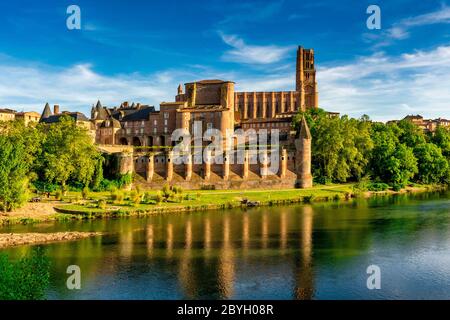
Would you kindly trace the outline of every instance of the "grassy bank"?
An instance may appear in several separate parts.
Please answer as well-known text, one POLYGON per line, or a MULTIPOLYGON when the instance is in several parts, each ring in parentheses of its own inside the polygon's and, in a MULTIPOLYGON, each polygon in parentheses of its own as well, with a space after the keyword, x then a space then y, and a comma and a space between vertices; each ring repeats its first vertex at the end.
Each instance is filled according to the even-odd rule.
POLYGON ((398 192, 389 190, 381 192, 355 192, 353 184, 341 184, 337 185, 319 185, 309 189, 245 190, 190 190, 179 192, 176 197, 170 198, 165 201, 158 201, 158 190, 147 190, 141 193, 140 201, 136 201, 136 191, 121 191, 123 197, 116 200, 110 192, 93 192, 88 194, 86 199, 82 201, 80 192, 70 192, 60 201, 56 201, 53 196, 39 203, 27 204, 33 207, 33 212, 29 212, 26 207, 17 212, 10 213, 5 216, 0 216, 0 224, 29 223, 48 221, 67 221, 75 219, 89 219, 105 217, 114 217, 148 215, 152 214, 227 209, 242 207, 247 207, 249 203, 256 206, 262 206, 283 205, 295 203, 307 203, 323 201, 343 201, 358 197, 369 197, 375 194, 393 194, 405 192, 419 192, 432 191, 442 187, 425 185, 409 187, 398 192), (42 212, 39 212, 38 208, 42 208, 42 212), (53 212, 48 212, 51 207, 53 212))

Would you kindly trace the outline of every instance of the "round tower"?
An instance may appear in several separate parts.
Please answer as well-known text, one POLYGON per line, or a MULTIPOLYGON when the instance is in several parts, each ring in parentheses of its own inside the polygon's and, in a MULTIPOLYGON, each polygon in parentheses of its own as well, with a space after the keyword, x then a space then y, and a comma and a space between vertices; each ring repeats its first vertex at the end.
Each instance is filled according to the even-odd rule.
POLYGON ((300 130, 298 140, 297 138, 295 142, 296 148, 296 166, 297 180, 296 185, 300 188, 308 188, 312 187, 311 162, 311 142, 312 140, 309 128, 306 121, 304 117, 302 117, 300 130))

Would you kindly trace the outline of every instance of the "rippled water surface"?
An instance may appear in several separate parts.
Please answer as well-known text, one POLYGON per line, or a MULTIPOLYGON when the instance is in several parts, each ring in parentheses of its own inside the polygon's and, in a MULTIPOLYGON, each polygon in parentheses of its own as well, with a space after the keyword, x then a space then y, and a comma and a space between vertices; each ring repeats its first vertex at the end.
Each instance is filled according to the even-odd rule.
MULTIPOLYGON (((189 214, 172 214, 141 218, 51 224, 3 228, 0 232, 15 232, 96 231, 105 232, 104 236, 72 242, 50 244, 45 246, 51 261, 51 282, 46 296, 51 299, 256 299, 450 299, 450 193, 435 193, 415 196, 402 196, 356 201, 352 203, 334 203, 280 207, 259 208, 248 210, 215 211, 189 214), (66 285, 66 268, 70 265, 79 265, 82 273, 82 290, 67 290, 66 285), (378 265, 381 270, 381 290, 368 290, 366 285, 367 275, 366 270, 369 265, 378 265)), ((30 251, 29 245, 6 250, 13 258, 30 251)))

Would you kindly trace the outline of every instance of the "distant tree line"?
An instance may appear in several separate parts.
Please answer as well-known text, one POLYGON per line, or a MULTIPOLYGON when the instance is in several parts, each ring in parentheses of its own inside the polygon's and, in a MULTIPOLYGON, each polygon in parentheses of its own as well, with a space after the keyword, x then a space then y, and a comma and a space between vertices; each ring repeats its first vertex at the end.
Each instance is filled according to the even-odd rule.
POLYGON ((304 115, 309 125, 312 137, 312 167, 315 183, 341 183, 353 181, 369 181, 376 184, 382 183, 390 186, 396 191, 411 183, 432 184, 448 184, 450 180, 450 130, 444 127, 438 127, 434 133, 425 133, 421 128, 406 120, 387 124, 371 121, 368 116, 364 116, 359 119, 349 118, 348 116, 336 117, 331 116, 321 109, 298 114, 293 121, 293 126, 298 129, 302 115, 304 115))

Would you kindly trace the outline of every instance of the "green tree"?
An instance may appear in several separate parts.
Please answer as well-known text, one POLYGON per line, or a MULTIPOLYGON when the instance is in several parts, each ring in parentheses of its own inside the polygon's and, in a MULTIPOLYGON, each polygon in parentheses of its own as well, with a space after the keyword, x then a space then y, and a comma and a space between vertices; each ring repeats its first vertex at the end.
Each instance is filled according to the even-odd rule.
POLYGON ((400 143, 403 143, 407 146, 413 148, 420 144, 426 143, 426 136, 421 128, 416 125, 410 121, 406 120, 402 120, 397 123, 398 131, 398 135, 400 143))
POLYGON ((437 146, 431 143, 423 143, 414 148, 414 153, 418 161, 418 171, 416 176, 418 181, 426 184, 433 183, 438 183, 446 181, 449 169, 449 165, 447 160, 442 154, 441 149, 437 146))
POLYGON ((39 158, 38 171, 42 180, 59 184, 64 191, 67 187, 68 182, 79 183, 85 186, 89 185, 93 180, 95 171, 98 170, 98 162, 101 161, 101 156, 95 147, 92 139, 87 130, 78 126, 72 118, 68 116, 62 116, 58 122, 51 125, 43 125, 39 128, 44 132, 45 136, 42 146, 42 152, 39 158))
POLYGON ((20 141, 16 141, 9 136, 0 135, 0 206, 3 211, 10 211, 23 204, 27 199, 27 191, 28 181, 26 177, 28 170, 28 166, 26 160, 26 150, 24 144, 20 141))
POLYGON ((372 175, 376 180, 379 180, 401 188, 407 184, 417 171, 417 160, 414 155, 413 149, 404 144, 400 143, 399 138, 401 129, 395 124, 387 125, 380 123, 375 123, 372 128, 372 139, 374 146, 371 157, 371 162, 370 166, 372 175))
POLYGON ((440 147, 443 155, 449 160, 450 160, 450 129, 440 126, 439 125, 434 133, 431 137, 431 141, 439 147, 440 147))
POLYGON ((32 300, 43 299, 45 296, 45 291, 49 283, 50 271, 50 262, 43 249, 39 247, 32 248, 32 250, 30 255, 15 262, 10 261, 5 253, 0 254, 0 300, 32 300))
POLYGON ((349 118, 346 116, 340 117, 330 117, 327 113, 320 109, 316 110, 310 110, 305 113, 301 113, 294 118, 293 126, 299 131, 299 123, 303 115, 307 119, 313 139, 312 140, 312 164, 313 174, 316 180, 323 183, 328 181, 343 182, 350 180, 359 180, 366 173, 373 145, 370 134, 371 123, 368 117, 357 119, 349 118))
POLYGON ((414 155, 413 149, 403 144, 398 144, 394 152, 391 156, 386 162, 387 166, 385 169, 388 173, 390 175, 390 179, 385 182, 391 183, 395 186, 400 186, 401 188, 407 185, 414 176, 414 174, 418 172, 417 164, 417 160, 414 155))

